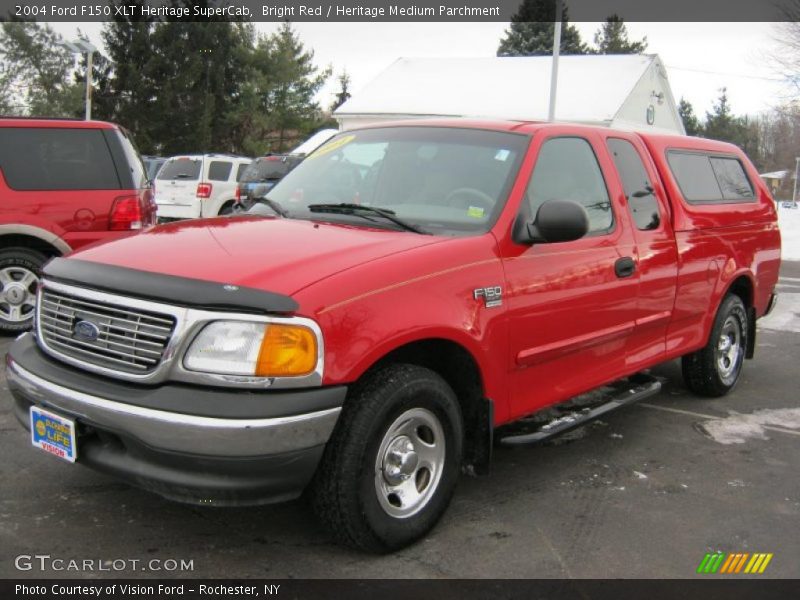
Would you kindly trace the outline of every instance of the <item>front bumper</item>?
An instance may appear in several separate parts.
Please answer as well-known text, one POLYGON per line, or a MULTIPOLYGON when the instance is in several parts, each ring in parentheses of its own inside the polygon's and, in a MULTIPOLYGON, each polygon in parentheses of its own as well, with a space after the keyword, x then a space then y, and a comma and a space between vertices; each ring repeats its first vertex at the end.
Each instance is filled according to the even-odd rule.
POLYGON ((29 428, 28 409, 33 403, 75 419, 78 425, 78 462, 119 477, 173 499, 204 504, 255 504, 297 497, 310 480, 339 415, 347 388, 340 387, 284 392, 241 392, 237 390, 200 388, 186 385, 138 386, 91 375, 53 360, 38 349, 29 333, 13 343, 6 360, 8 385, 16 401, 15 412, 22 424, 29 428))

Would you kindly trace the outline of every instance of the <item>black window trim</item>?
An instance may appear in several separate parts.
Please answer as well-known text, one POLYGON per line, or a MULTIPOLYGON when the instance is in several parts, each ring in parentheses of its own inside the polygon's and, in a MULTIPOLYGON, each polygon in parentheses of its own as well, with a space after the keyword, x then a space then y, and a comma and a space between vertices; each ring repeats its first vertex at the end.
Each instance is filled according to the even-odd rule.
POLYGON ((681 193, 681 197, 683 201, 690 205, 696 205, 700 206, 705 205, 740 204, 753 203, 758 201, 758 195, 756 192, 756 187, 751 180, 741 159, 737 154, 717 151, 707 151, 695 149, 687 149, 676 147, 668 147, 665 152, 667 165, 673 179, 676 183, 681 193), (728 199, 724 198, 721 185, 712 165, 711 170, 720 191, 721 196, 719 200, 691 200, 687 197, 679 180, 674 171, 669 158, 673 154, 696 155, 708 157, 710 166, 710 159, 714 158, 725 159, 733 159, 737 161, 742 169, 743 174, 749 185, 753 196, 736 199, 728 199))
POLYGON ((626 203, 631 222, 635 229, 640 232, 653 231, 663 231, 665 219, 669 219, 669 215, 664 210, 661 199, 657 196, 653 179, 647 167, 646 161, 639 149, 631 140, 620 136, 617 132, 605 136, 605 147, 609 154, 614 165, 615 169, 623 194, 626 199, 626 203), (640 229, 636 224, 629 198, 626 192, 622 174, 615 161, 613 153, 609 145, 609 140, 617 140, 626 142, 631 145, 640 161, 653 189, 652 195, 657 207, 660 221, 658 227, 653 229, 640 229))
MULTIPOLYGON (((527 204, 527 191, 532 179, 539 160, 539 155, 542 149, 547 142, 555 139, 579 139, 585 141, 588 145, 596 161, 606 192, 611 210, 612 220, 611 225, 606 230, 591 231, 584 235, 581 239, 609 236, 616 232, 618 220, 612 195, 610 192, 602 164, 598 157, 597 152, 590 139, 581 135, 573 134, 566 135, 554 135, 546 137, 540 145, 537 151, 536 159, 525 187, 522 210, 527 204)), ((532 220, 535 215, 529 216, 532 220)))

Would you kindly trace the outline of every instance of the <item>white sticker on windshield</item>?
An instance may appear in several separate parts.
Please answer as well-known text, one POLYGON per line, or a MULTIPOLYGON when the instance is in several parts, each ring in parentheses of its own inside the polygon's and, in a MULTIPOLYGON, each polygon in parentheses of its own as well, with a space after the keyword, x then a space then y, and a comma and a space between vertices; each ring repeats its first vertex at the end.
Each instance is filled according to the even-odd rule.
POLYGON ((506 161, 510 154, 510 151, 506 149, 499 149, 494 158, 499 161, 506 161))

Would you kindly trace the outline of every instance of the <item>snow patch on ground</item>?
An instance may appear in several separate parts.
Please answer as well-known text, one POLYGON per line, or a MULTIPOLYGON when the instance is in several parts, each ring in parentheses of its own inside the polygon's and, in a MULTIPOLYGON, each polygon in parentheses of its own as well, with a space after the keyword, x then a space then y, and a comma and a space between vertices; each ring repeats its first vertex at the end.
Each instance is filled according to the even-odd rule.
POLYGON ((779 225, 781 233, 782 245, 781 255, 783 260, 800 260, 800 208, 792 209, 784 208, 779 205, 778 210, 779 225))
POLYGON ((800 429, 800 408, 789 408, 785 409, 762 409, 750 414, 741 414, 735 413, 726 418, 705 421, 701 426, 706 433, 717 442, 723 444, 736 444, 743 443, 750 439, 768 439, 766 427, 780 427, 786 429, 800 429))
POLYGON ((758 327, 761 329, 767 329, 776 331, 800 333, 800 293, 787 293, 778 288, 778 301, 772 313, 758 320, 758 327))

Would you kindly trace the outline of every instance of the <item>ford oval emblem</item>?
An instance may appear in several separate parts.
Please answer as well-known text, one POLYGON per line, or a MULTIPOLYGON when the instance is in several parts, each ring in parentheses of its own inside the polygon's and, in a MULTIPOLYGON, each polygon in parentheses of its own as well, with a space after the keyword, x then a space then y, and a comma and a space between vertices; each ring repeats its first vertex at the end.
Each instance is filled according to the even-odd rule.
POLYGON ((73 327, 73 338, 84 341, 96 341, 99 335, 99 327, 93 322, 85 320, 79 320, 73 327))

